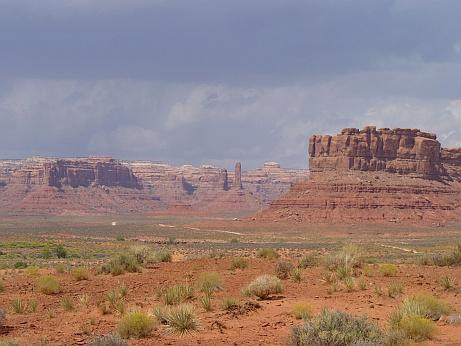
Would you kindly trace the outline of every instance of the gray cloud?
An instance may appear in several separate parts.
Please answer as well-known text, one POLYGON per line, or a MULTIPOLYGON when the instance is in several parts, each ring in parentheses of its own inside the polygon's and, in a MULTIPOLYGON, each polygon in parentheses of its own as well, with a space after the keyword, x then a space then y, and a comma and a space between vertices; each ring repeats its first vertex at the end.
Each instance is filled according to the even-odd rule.
POLYGON ((259 0, 251 1, 199 0, 195 1, 49 0, 36 1, 2 0, 0 4, 0 110, 0 156, 5 157, 21 157, 34 154, 51 155, 68 155, 110 154, 118 157, 161 160, 179 163, 211 163, 229 166, 236 160, 242 160, 246 166, 255 166, 269 160, 276 160, 287 166, 302 167, 306 165, 306 139, 312 133, 335 132, 344 127, 373 124, 389 127, 418 127, 438 133, 444 146, 460 145, 461 131, 461 24, 458 19, 461 3, 441 0, 332 1, 259 0))

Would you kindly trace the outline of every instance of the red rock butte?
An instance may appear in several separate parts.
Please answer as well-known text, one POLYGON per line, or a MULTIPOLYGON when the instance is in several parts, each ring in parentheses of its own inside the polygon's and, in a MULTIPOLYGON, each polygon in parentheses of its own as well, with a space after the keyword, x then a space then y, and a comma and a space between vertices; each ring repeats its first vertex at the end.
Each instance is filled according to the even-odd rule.
POLYGON ((309 140, 309 162, 310 170, 309 179, 294 185, 289 193, 273 201, 268 209, 259 214, 256 218, 320 223, 391 222, 432 222, 437 224, 452 221, 461 221, 461 149, 442 149, 436 135, 415 129, 377 129, 370 125, 362 130, 351 128, 344 129, 338 135, 314 135, 309 140))

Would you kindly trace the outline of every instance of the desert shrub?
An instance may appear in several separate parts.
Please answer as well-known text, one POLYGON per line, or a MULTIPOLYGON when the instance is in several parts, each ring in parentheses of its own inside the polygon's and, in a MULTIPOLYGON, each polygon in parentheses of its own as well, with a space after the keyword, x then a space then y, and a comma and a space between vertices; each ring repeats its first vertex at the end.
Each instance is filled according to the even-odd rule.
POLYGON ((280 256, 276 250, 269 248, 264 248, 257 251, 257 257, 266 259, 271 260, 277 259, 280 256))
POLYGON ((56 273, 57 273, 61 274, 65 272, 66 268, 66 266, 62 263, 60 263, 56 265, 55 268, 56 273))
POLYGON ((62 298, 61 304, 64 310, 66 311, 70 311, 74 310, 74 302, 72 298, 68 296, 62 298))
POLYGON ((28 302, 28 306, 31 312, 34 313, 36 312, 38 307, 38 303, 37 300, 31 300, 28 302))
POLYGON ((224 310, 228 310, 239 306, 240 304, 239 300, 234 298, 224 298, 221 302, 221 308, 224 310))
POLYGON ((106 300, 109 304, 110 309, 116 311, 120 313, 124 313, 125 309, 125 304, 123 292, 120 291, 120 289, 111 289, 113 290, 109 290, 106 294, 106 300))
POLYGON ((71 273, 74 279, 77 281, 89 280, 90 275, 89 270, 83 267, 77 267, 72 270, 71 273))
POLYGON ((35 276, 39 274, 39 267, 34 265, 32 266, 28 266, 26 269, 26 273, 31 276, 35 276))
POLYGON ((121 234, 120 234, 116 236, 116 240, 119 241, 125 241, 125 236, 121 234))
POLYGON ((28 267, 28 266, 27 262, 22 261, 18 261, 14 263, 14 268, 17 269, 24 269, 28 267))
POLYGON ((433 321, 423 317, 417 316, 405 316, 399 321, 398 329, 408 338, 417 341, 421 341, 431 339, 435 333, 437 328, 433 321))
POLYGON ((54 251, 55 251, 56 256, 59 258, 66 258, 68 255, 67 251, 64 247, 63 245, 57 245, 54 251))
POLYGON ((128 346, 129 344, 124 340, 119 337, 120 336, 110 334, 110 335, 99 336, 89 342, 87 346, 128 346))
POLYGON ((335 346, 360 345, 378 343, 383 339, 384 335, 375 323, 371 322, 365 317, 355 317, 344 312, 324 309, 318 317, 305 321, 304 325, 297 326, 292 329, 291 337, 293 345, 302 346, 312 345, 325 346, 335 346))
POLYGON ((447 303, 433 296, 424 293, 420 293, 408 298, 404 300, 398 311, 401 317, 409 315, 414 315, 426 318, 433 320, 438 320, 441 316, 446 314, 450 312, 450 308, 447 303))
POLYGON ((293 307, 291 313, 296 317, 294 318, 306 320, 311 318, 313 313, 312 311, 312 307, 310 304, 306 303, 296 303, 293 307))
POLYGON ((10 304, 14 312, 18 314, 22 314, 26 312, 27 305, 26 302, 18 298, 11 300, 10 304))
POLYGON ((145 313, 140 311, 133 311, 123 315, 118 325, 118 332, 121 337, 125 339, 132 338, 144 338, 149 337, 152 333, 155 327, 155 321, 152 317, 145 313))
POLYGON ((205 294, 199 298, 199 301, 204 310, 208 312, 212 310, 212 299, 211 295, 207 294, 205 294))
POLYGON ((386 277, 392 277, 396 276, 398 272, 398 268, 395 264, 391 264, 387 263, 388 264, 381 264, 379 267, 380 274, 386 277))
POLYGON ((378 285, 375 285, 374 288, 374 293, 378 296, 380 297, 384 295, 384 291, 382 287, 378 285))
POLYGON ((316 266, 318 262, 318 260, 316 256, 312 254, 307 254, 302 257, 299 262, 298 265, 299 268, 305 269, 307 268, 316 266))
POLYGON ((129 251, 129 254, 134 257, 137 263, 141 265, 145 263, 152 252, 152 249, 146 246, 142 245, 138 245, 136 246, 132 246, 129 251))
POLYGON ((403 292, 404 287, 403 286, 400 282, 392 282, 394 283, 390 283, 387 287, 387 295, 392 298, 395 298, 402 294, 403 292))
POLYGON ((172 253, 167 250, 157 250, 159 251, 155 251, 152 257, 155 262, 171 262, 172 260, 172 253))
POLYGON ((164 316, 167 325, 174 331, 180 334, 183 334, 194 331, 198 328, 198 322, 194 312, 193 306, 188 304, 182 304, 177 306, 169 308, 164 316))
POLYGON ((194 291, 191 285, 185 284, 179 284, 167 288, 163 291, 164 301, 165 299, 165 304, 170 305, 176 305, 184 302, 194 297, 194 291))
POLYGON ((343 279, 347 277, 355 274, 355 269, 362 267, 362 261, 361 252, 358 246, 351 244, 346 245, 336 254, 327 258, 325 264, 327 268, 331 271, 335 271, 339 279, 343 279))
POLYGON ((41 292, 48 295, 56 294, 60 293, 61 290, 59 281, 54 277, 50 275, 45 275, 40 278, 38 282, 38 287, 41 292))
POLYGON ((3 281, 1 279, 0 282, 0 293, 4 292, 5 290, 5 285, 3 281))
POLYGON ((214 292, 222 289, 221 278, 220 274, 216 272, 206 272, 201 274, 198 280, 198 284, 200 291, 208 295, 210 295, 214 293, 214 292))
POLYGON ((120 297, 125 298, 128 293, 128 289, 129 290, 127 285, 123 283, 122 284, 121 283, 117 289, 120 296, 120 297))
POLYGON ((233 258, 231 264, 231 268, 232 270, 241 269, 246 269, 248 266, 248 262, 245 258, 241 257, 235 257, 237 258, 233 258))
POLYGON ((351 292, 355 291, 355 280, 350 276, 348 276, 344 278, 343 283, 344 287, 346 291, 347 292, 351 292))
POLYGON ((261 299, 267 299, 270 295, 275 294, 282 293, 283 289, 282 283, 280 279, 274 276, 270 275, 263 275, 258 277, 254 280, 245 288, 244 288, 242 293, 247 296, 255 296, 261 299))
POLYGON ((98 304, 98 308, 102 315, 106 315, 111 313, 112 312, 110 304, 107 300, 105 300, 98 304))
POLYGON ((461 244, 458 244, 452 251, 451 253, 445 254, 432 254, 434 255, 426 254, 419 259, 419 263, 425 265, 448 266, 461 265, 461 244))
POLYGON ((288 261, 280 261, 276 263, 275 268, 275 273, 278 278, 284 280, 284 279, 288 279, 289 276, 291 271, 295 268, 294 267, 292 263, 288 261))
POLYGON ((450 277, 446 275, 442 277, 441 277, 439 281, 440 284, 443 290, 448 291, 450 291, 454 289, 455 288, 455 284, 454 280, 450 277))
POLYGON ((80 295, 79 294, 78 299, 79 305, 86 308, 90 305, 90 296, 88 294, 84 293, 80 295))
POLYGON ((100 269, 102 273, 111 274, 115 276, 120 275, 126 272, 141 272, 141 267, 136 257, 132 255, 128 254, 121 254, 109 260, 109 263, 104 264, 100 269))
POLYGON ((357 285, 358 289, 363 291, 367 289, 367 283, 366 281, 363 277, 357 280, 357 285))
POLYGON ((302 274, 300 269, 299 268, 295 268, 290 272, 290 276, 293 281, 297 283, 300 283, 302 280, 302 274))

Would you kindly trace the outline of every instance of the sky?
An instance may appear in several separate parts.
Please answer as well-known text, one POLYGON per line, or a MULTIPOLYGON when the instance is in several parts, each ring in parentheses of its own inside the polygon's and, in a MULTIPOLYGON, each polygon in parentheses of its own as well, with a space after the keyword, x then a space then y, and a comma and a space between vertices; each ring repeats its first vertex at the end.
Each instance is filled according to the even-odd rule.
POLYGON ((338 133, 343 127, 409 127, 437 133, 443 146, 452 147, 461 145, 461 1, 445 0, 70 0, 0 0, 0 158, 22 158, 35 155, 52 156, 110 155, 122 159, 144 159, 180 164, 210 164, 231 168, 235 161, 241 161, 244 169, 257 167, 268 161, 280 162, 284 167, 303 168, 307 167, 307 140, 311 134, 338 133))

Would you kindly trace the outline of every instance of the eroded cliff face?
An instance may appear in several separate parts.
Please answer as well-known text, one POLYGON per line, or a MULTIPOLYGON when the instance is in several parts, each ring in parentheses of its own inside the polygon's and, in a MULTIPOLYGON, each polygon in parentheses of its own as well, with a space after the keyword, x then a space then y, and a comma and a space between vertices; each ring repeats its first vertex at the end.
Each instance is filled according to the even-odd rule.
POLYGON ((435 135, 415 129, 379 129, 368 127, 362 130, 354 129, 343 129, 339 135, 315 135, 309 139, 309 156, 310 170, 309 179, 294 185, 288 194, 274 200, 268 209, 259 214, 257 218, 270 219, 281 219, 305 222, 335 223, 376 222, 425 222, 442 223, 453 220, 461 221, 461 149, 442 149, 435 135))
POLYGON ((270 163, 259 169, 247 172, 243 171, 240 164, 236 164, 235 172, 229 172, 225 169, 211 166, 194 167, 189 165, 175 166, 146 161, 121 162, 108 157, 101 157, 58 159, 36 157, 24 160, 0 160, 0 213, 36 214, 85 213, 136 213, 140 214, 153 213, 175 213, 188 212, 205 214, 256 210, 265 206, 273 199, 287 192, 293 183, 306 177, 306 170, 283 170, 278 164, 270 163))

